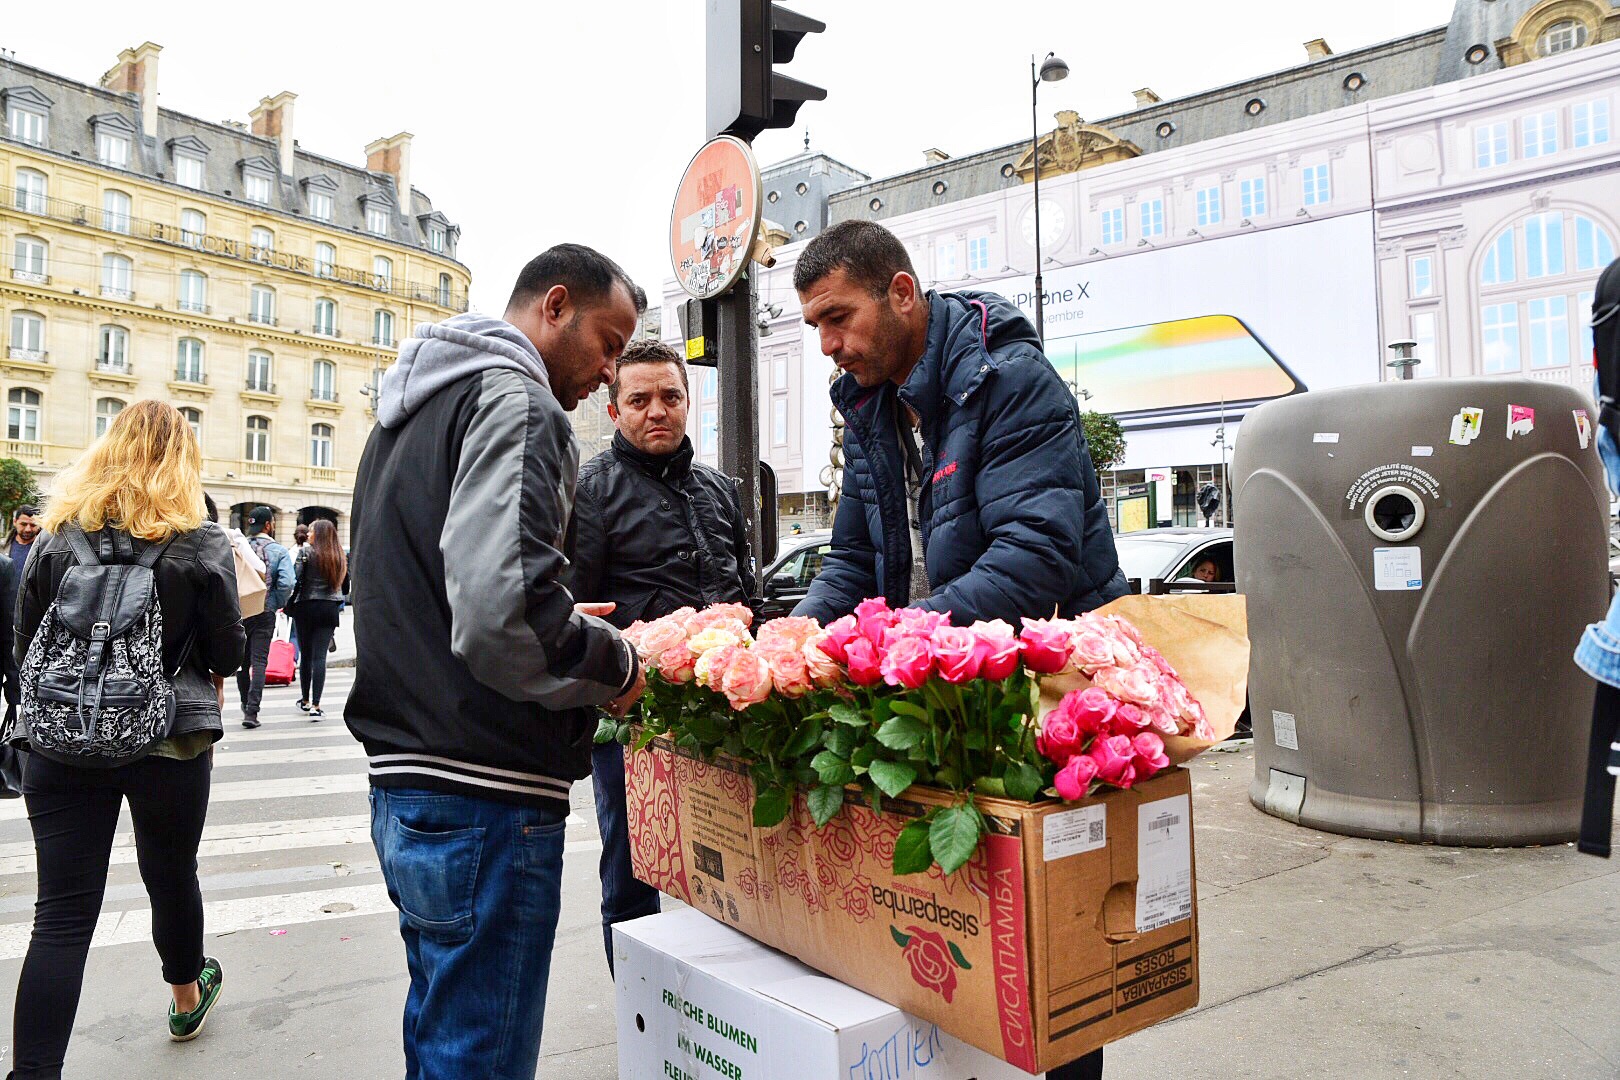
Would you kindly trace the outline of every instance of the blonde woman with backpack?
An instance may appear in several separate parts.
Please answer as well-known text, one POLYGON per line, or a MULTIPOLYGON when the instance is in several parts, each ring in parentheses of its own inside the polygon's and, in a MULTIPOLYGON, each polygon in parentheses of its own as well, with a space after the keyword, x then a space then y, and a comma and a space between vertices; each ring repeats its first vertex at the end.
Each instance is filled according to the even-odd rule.
POLYGON ((57 478, 44 520, 49 536, 31 554, 19 592, 14 649, 22 672, 19 717, 4 739, 26 751, 22 787, 36 848, 38 886, 32 935, 16 993, 12 1053, 14 1080, 60 1077, 101 901, 121 804, 128 799, 142 878, 150 900, 153 938, 171 998, 166 1029, 175 1041, 199 1035, 223 985, 220 962, 203 954, 203 910, 195 863, 208 802, 213 743, 222 735, 221 710, 211 678, 237 670, 244 649, 234 559, 225 533, 205 516, 198 444, 182 414, 168 404, 147 399, 123 409, 105 435, 57 478))

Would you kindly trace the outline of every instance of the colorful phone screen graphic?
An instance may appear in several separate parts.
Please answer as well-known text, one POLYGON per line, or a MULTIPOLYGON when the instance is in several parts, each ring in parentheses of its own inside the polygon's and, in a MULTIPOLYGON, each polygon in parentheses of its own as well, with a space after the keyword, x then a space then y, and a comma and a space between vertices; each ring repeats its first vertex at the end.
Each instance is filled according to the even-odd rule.
POLYGON ((1061 376, 1092 395, 1084 407, 1114 414, 1153 414, 1200 409, 1222 403, 1251 404, 1304 391, 1305 387, 1238 318, 1227 315, 1210 315, 1073 336, 1047 342, 1047 356, 1061 376))

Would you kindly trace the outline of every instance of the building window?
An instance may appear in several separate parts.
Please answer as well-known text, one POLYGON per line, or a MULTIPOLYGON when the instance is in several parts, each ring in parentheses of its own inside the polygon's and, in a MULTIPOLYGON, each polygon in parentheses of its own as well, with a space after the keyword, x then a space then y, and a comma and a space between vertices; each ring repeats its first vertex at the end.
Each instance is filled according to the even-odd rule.
POLYGON ((103 255, 101 296, 127 300, 132 298, 132 263, 130 259, 121 255, 110 253, 103 255))
POLYGON ((254 173, 246 173, 244 177, 245 185, 245 196, 248 201, 267 206, 271 201, 272 183, 269 177, 254 173))
POLYGON ((1577 148, 1606 144, 1609 140, 1609 104, 1607 100, 1598 100, 1579 104, 1572 107, 1572 147, 1577 148))
POLYGON ((1196 195, 1197 225, 1202 226, 1219 224, 1222 218, 1221 207, 1221 193, 1219 187, 1208 187, 1197 191, 1196 195))
POLYGON ((1150 199, 1139 204, 1140 224, 1141 237, 1147 238, 1163 235, 1165 228, 1163 203, 1162 199, 1150 199))
POLYGON ((175 381, 194 383, 205 383, 203 363, 203 342, 193 338, 181 338, 178 343, 175 381))
POLYGON ((332 244, 321 242, 315 245, 315 268, 317 276, 323 278, 331 278, 334 274, 336 255, 335 248, 332 244))
POLYGON ((250 288, 250 322, 266 325, 275 325, 275 291, 267 286, 255 285, 250 288))
POLYGON ((953 241, 945 241, 936 245, 936 280, 946 281, 956 279, 961 273, 959 265, 959 246, 953 241))
POLYGON ((124 372, 128 371, 128 332, 124 328, 109 325, 100 327, 99 348, 96 365, 101 370, 124 372))
POLYGON ((272 357, 270 353, 260 350, 252 350, 247 355, 247 389, 268 393, 273 392, 274 385, 272 381, 272 357))
POLYGON ((1594 291, 1586 291, 1577 296, 1576 314, 1580 337, 1579 350, 1576 355, 1578 364, 1588 362, 1594 355, 1594 338, 1590 318, 1593 307, 1594 291))
POLYGON ((8 439, 13 441, 38 442, 40 437, 41 405, 41 394, 37 391, 25 388, 14 388, 8 392, 8 439))
POLYGON ((95 416, 95 437, 99 439, 104 436, 118 415, 126 405, 123 401, 113 398, 101 398, 96 401, 95 416))
POLYGON ((105 130, 97 133, 97 154, 99 163, 105 166, 122 169, 128 168, 131 144, 128 136, 105 130))
POLYGON ((322 401, 336 401, 336 390, 335 386, 336 370, 335 364, 327 360, 317 360, 312 364, 311 387, 311 399, 322 401))
POLYGON ((1476 168, 1483 169, 1506 164, 1509 159, 1509 125, 1506 121, 1481 125, 1474 129, 1475 152, 1476 168))
POLYGON ((269 446, 270 420, 263 416, 249 416, 246 423, 245 460, 257 463, 269 463, 269 446))
POLYGON ((1434 295, 1433 257, 1429 255, 1414 256, 1409 262, 1409 296, 1414 299, 1428 297, 1434 295))
POLYGON ((131 211, 132 205, 130 196, 124 192, 108 189, 103 196, 102 230, 128 235, 131 230, 131 211))
POLYGON ((204 162, 202 158, 187 154, 175 154, 175 181, 185 187, 196 189, 204 189, 204 162))
POLYGON ((336 337, 336 302, 327 298, 318 298, 315 303, 314 324, 314 333, 324 336, 336 337))
POLYGON ((207 229, 206 217, 202 212, 188 209, 182 211, 180 219, 181 223, 181 242, 186 246, 194 248, 200 248, 207 229))
POLYGON ((388 258, 381 256, 375 256, 373 262, 373 271, 376 287, 385 291, 390 290, 392 286, 392 263, 388 258))
POLYGON ((47 113, 26 108, 14 102, 8 109, 8 129, 12 138, 31 145, 44 146, 47 139, 47 113))
POLYGON ((1435 374, 1438 370, 1437 340, 1437 314, 1432 311, 1414 313, 1411 317, 1411 335, 1416 344, 1415 356, 1424 362, 1415 369, 1421 372, 1427 367, 1426 374, 1435 374))
POLYGON ((47 244, 43 241, 32 237, 20 236, 15 241, 12 274, 13 279, 44 285, 48 280, 47 244))
POLYGON ((32 312, 18 311, 11 315, 9 348, 7 354, 9 358, 36 361, 42 361, 46 354, 44 346, 44 318, 32 312))
POLYGON ((182 310, 204 313, 208 311, 206 296, 207 277, 199 271, 187 270, 181 272, 178 305, 182 310))
POLYGON ((772 426, 773 446, 786 446, 788 442, 788 400, 786 396, 775 396, 772 402, 772 426))
POLYGON ((1483 370, 1488 374, 1494 374, 1519 371, 1521 367, 1516 303, 1503 303, 1483 306, 1482 313, 1483 370))
POLYGON ((1591 219, 1581 215, 1574 215, 1574 227, 1576 255, 1575 266, 1576 271, 1601 271, 1616 258, 1615 246, 1607 232, 1591 219))
POLYGON ((446 244, 446 233, 443 228, 435 227, 429 227, 428 234, 430 250, 436 253, 444 253, 446 244))
POLYGON ((274 233, 269 228, 261 227, 253 227, 250 233, 250 258, 261 263, 268 263, 275 250, 275 244, 274 233))
POLYGON ((1527 307, 1531 368, 1567 367, 1570 362, 1570 352, 1568 328, 1568 305, 1564 296, 1530 298, 1527 307))
POLYGON ((194 407, 181 407, 180 412, 200 445, 202 436, 202 414, 200 410, 194 407))
POLYGON ((331 195, 324 192, 310 191, 308 197, 310 215, 317 220, 326 221, 331 221, 333 214, 333 200, 331 195))
POLYGON ((448 308, 452 306, 452 280, 449 274, 442 272, 439 276, 439 305, 448 308))
POLYGON ((1525 116, 1521 122, 1521 139, 1522 156, 1527 159, 1554 154, 1558 151, 1558 114, 1555 110, 1525 116))
POLYGON ((1246 179, 1240 182, 1240 200, 1242 217, 1248 219, 1267 216, 1267 205, 1266 182, 1264 177, 1246 179))
POLYGON ((1480 281, 1482 285, 1493 285, 1509 283, 1516 280, 1516 265, 1513 229, 1509 228, 1504 230, 1487 249, 1480 273, 1480 281))
POLYGON ((1103 244, 1108 245, 1123 243, 1124 238, 1124 215, 1123 208, 1115 207, 1103 211, 1101 217, 1101 239, 1103 244))
POLYGON ((969 240, 967 245, 968 255, 968 272, 973 273, 979 273, 989 270, 989 242, 987 237, 976 237, 969 240))
POLYGON ((717 425, 717 417, 716 410, 706 408, 701 411, 699 448, 701 454, 712 454, 716 447, 717 425))
POLYGON ((1565 272, 1564 244, 1564 231, 1562 215, 1556 212, 1531 215, 1524 219, 1524 233, 1526 260, 1526 277, 1530 279, 1560 275, 1565 272))
POLYGON ((15 206, 18 210, 35 214, 44 214, 47 197, 47 177, 42 173, 28 169, 19 169, 16 175, 15 206))
POLYGON ((1329 166, 1325 163, 1306 167, 1303 171, 1303 201, 1305 206, 1323 205, 1331 201, 1331 186, 1329 166))
POLYGON ((393 314, 386 310, 376 310, 374 314, 374 345, 390 347, 394 345, 394 321, 393 314))
POLYGON ((1587 27, 1581 22, 1574 20, 1561 20, 1547 27, 1538 38, 1537 46, 1539 54, 1544 57, 1581 47, 1587 42, 1587 27))
POLYGON ((387 235, 389 231, 389 213, 386 207, 373 205, 368 207, 366 211, 366 230, 375 235, 387 235))
POLYGON ((327 424, 315 424, 311 426, 310 457, 311 467, 329 469, 333 467, 333 427, 327 424))

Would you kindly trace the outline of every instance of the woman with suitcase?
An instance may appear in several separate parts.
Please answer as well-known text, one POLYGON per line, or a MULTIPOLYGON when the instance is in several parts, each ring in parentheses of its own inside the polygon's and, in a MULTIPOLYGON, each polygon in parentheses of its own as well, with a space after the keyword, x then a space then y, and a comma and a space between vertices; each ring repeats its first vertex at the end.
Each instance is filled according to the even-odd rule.
POLYGON ((340 615, 349 584, 347 560, 333 524, 324 518, 312 522, 309 545, 299 551, 295 565, 297 580, 292 601, 288 605, 302 650, 302 661, 298 674, 301 692, 299 708, 309 713, 312 722, 324 717, 320 702, 325 680, 328 650, 340 620, 340 615))

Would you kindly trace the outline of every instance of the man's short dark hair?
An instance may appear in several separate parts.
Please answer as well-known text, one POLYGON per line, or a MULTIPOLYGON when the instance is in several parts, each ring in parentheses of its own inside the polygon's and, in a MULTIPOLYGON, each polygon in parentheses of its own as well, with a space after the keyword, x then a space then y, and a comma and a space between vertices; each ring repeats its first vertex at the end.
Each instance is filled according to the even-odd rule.
POLYGON ((679 372, 683 386, 689 393, 690 387, 687 369, 684 361, 674 348, 663 342, 653 339, 637 339, 630 343, 616 363, 615 378, 609 389, 609 401, 616 405, 618 401, 620 382, 618 375, 625 367, 642 364, 674 364, 679 372))
POLYGON ((638 317, 648 308, 646 295, 613 260, 587 246, 566 243, 554 246, 529 261, 520 273, 508 303, 508 310, 531 302, 557 285, 564 285, 579 306, 588 306, 605 300, 610 296, 615 285, 622 285, 631 297, 638 317))
POLYGON ((847 220, 831 227, 814 238, 801 254, 795 267, 793 281, 796 290, 802 292, 837 269, 843 269, 851 281, 876 296, 886 296, 894 274, 904 271, 916 281, 916 274, 909 255, 901 241, 890 231, 877 223, 863 220, 847 220))
POLYGON ((32 505, 23 505, 16 508, 14 512, 14 521, 21 516, 37 516, 40 512, 39 507, 32 505))

